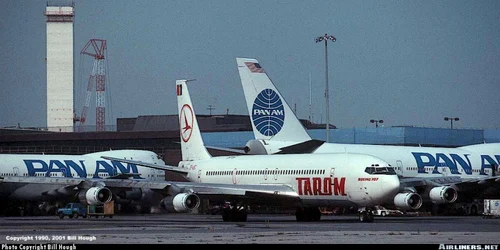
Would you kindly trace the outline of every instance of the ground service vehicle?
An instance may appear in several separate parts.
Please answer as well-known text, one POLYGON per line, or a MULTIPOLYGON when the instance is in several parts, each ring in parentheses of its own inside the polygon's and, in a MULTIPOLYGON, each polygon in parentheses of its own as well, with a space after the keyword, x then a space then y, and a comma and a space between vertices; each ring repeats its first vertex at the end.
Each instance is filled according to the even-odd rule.
POLYGON ((397 216, 405 214, 401 211, 400 210, 388 209, 382 206, 375 206, 375 208, 373 211, 374 215, 377 216, 383 216, 381 217, 390 216, 397 216))
POLYGON ((62 219, 66 216, 70 218, 77 218, 80 216, 84 218, 88 217, 87 216, 87 210, 85 206, 80 203, 69 203, 65 206, 67 207, 60 208, 57 210, 57 214, 61 220, 62 219))
POLYGON ((484 202, 484 208, 483 217, 486 218, 500 218, 500 200, 496 199, 485 199, 484 202))
POLYGON ((88 205, 87 210, 88 211, 87 215, 90 217, 95 216, 93 217, 98 218, 99 216, 112 218, 114 214, 114 201, 111 201, 102 205, 88 205))

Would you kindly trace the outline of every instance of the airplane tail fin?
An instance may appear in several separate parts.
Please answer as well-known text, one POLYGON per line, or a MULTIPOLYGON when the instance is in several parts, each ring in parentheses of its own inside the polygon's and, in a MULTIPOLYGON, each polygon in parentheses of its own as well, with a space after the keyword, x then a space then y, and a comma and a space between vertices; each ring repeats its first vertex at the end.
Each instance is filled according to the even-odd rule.
POLYGON ((176 80, 176 90, 177 96, 180 131, 182 161, 186 161, 207 159, 212 157, 205 147, 198 124, 192 103, 186 83, 193 80, 176 80))
POLYGON ((240 77, 247 105, 248 110, 251 120, 255 139, 290 141, 303 141, 312 140, 307 131, 288 105, 264 70, 260 65, 256 59, 248 58, 236 58, 240 77))

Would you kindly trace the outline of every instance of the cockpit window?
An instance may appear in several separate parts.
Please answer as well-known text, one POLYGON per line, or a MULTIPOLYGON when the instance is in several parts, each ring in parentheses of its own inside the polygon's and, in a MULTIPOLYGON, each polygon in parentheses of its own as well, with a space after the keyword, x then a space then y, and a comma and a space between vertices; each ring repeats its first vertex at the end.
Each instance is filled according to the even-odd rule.
POLYGON ((392 175, 396 175, 396 173, 393 167, 389 167, 371 166, 372 167, 367 167, 365 170, 366 173, 371 174, 379 174, 392 175))

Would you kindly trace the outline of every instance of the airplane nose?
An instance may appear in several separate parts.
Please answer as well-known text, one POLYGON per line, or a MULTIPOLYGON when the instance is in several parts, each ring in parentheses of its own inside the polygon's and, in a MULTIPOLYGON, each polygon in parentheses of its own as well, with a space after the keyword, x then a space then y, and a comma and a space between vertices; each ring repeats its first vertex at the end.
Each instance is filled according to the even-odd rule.
POLYGON ((398 193, 400 188, 400 181, 397 175, 393 175, 389 176, 386 176, 386 179, 382 187, 386 192, 392 194, 390 195, 394 195, 398 193))

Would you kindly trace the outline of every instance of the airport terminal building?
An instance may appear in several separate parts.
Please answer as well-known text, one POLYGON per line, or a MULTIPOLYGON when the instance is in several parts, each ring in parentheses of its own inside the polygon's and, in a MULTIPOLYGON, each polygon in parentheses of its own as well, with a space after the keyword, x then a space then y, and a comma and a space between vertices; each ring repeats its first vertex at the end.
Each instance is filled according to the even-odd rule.
MULTIPOLYGON (((47 129, 28 129, 16 128, 0 129, 0 153, 32 153, 55 154, 83 154, 101 151, 123 149, 136 149, 151 150, 162 156, 167 164, 176 165, 181 159, 179 139, 178 115, 158 115, 154 116, 140 116, 136 118, 118 118, 115 131, 83 132, 53 132, 47 129)), ((479 129, 453 129, 414 127, 410 126, 366 128, 336 129, 331 124, 329 131, 330 142, 361 144, 396 145, 417 146, 454 147, 482 143, 500 142, 500 129, 487 130, 479 129)), ((253 138, 251 123, 248 115, 198 115, 198 122, 206 145, 218 147, 243 148, 246 142, 253 138)), ((325 125, 313 124, 306 120, 301 120, 312 138, 322 140, 326 138, 325 125)), ((229 152, 210 150, 213 155, 231 154, 229 152)))

